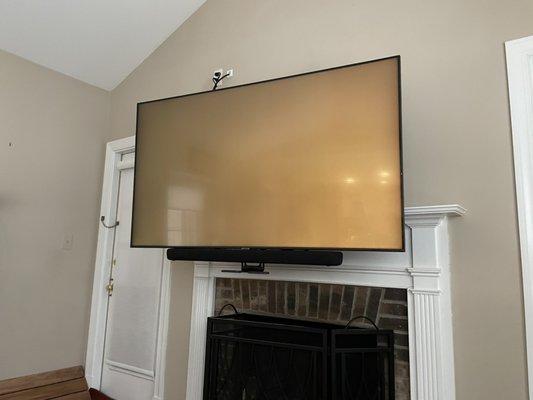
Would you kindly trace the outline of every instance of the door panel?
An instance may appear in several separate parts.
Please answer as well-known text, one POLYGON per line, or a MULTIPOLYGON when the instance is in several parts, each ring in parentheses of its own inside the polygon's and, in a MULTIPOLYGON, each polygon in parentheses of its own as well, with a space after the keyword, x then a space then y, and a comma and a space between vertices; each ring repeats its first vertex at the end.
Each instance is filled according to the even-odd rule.
MULTIPOLYGON (((133 168, 121 170, 117 216, 119 224, 116 228, 114 247, 114 260, 112 268, 113 289, 109 301, 101 389, 106 394, 118 400, 147 400, 153 398, 155 365, 161 284, 164 255, 162 249, 130 249, 131 218, 133 187, 133 168)), ((126 160, 134 155, 128 154, 122 158, 126 160)))

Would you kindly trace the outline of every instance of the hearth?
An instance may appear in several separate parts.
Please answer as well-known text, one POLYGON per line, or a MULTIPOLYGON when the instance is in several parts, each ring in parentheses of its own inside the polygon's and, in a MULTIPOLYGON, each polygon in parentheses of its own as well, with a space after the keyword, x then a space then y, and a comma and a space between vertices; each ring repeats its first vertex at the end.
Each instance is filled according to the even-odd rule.
POLYGON ((381 330, 375 326, 369 329, 348 327, 325 323, 245 313, 208 318, 206 364, 204 384, 204 400, 347 400, 351 399, 366 400, 393 400, 395 391, 394 378, 394 333, 390 330, 381 330))

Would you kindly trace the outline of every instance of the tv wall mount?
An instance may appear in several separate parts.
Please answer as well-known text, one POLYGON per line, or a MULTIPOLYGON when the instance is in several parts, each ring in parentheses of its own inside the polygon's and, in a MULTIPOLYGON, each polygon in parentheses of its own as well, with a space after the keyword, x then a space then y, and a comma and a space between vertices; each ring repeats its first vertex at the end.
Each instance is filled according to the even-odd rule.
POLYGON ((222 272, 235 273, 242 273, 263 274, 268 274, 270 273, 265 271, 265 263, 255 263, 241 262, 241 269, 239 270, 222 270, 222 272))

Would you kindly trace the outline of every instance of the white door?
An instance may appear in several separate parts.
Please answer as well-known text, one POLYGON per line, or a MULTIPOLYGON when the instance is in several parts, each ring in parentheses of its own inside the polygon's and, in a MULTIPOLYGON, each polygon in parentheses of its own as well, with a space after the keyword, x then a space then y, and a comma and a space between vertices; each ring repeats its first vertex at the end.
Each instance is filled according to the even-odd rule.
MULTIPOLYGON (((157 341, 159 328, 160 297, 164 264, 164 252, 160 249, 130 249, 130 238, 133 189, 133 168, 129 167, 120 171, 117 217, 119 224, 115 229, 115 234, 109 291, 107 318, 100 391, 117 400, 152 400, 154 396, 154 386, 156 366, 157 341)), ((122 160, 127 164, 133 166, 133 153, 122 155, 122 160)))

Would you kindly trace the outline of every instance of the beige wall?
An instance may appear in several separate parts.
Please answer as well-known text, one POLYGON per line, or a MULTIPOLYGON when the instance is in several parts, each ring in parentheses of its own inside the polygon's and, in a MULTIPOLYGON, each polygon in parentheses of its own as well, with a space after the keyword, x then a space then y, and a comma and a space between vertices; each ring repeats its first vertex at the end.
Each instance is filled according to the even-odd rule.
POLYGON ((0 321, 0 379, 83 364, 86 346, 100 195, 106 137, 109 130, 109 93, 0 51, 0 321), (74 238, 72 251, 61 250, 63 234, 72 234, 74 238))
MULTIPOLYGON (((402 55, 405 179, 406 205, 460 203, 469 209, 468 216, 452 223, 453 296, 456 370, 458 399, 526 399, 526 381, 521 289, 513 183, 512 157, 503 41, 533 34, 533 2, 526 0, 372 1, 339 0, 334 2, 319 0, 210 0, 179 29, 112 93, 111 114, 112 138, 118 138, 134 134, 136 102, 209 89, 211 73, 216 67, 235 67, 236 75, 230 84, 239 84, 397 54, 402 55)), ((174 391, 171 399, 180 400, 174 391)))
POLYGON ((169 313, 168 337, 166 359, 165 392, 165 400, 184 400, 186 391, 188 355, 191 311, 192 305, 193 264, 189 262, 172 262, 171 285, 171 299, 169 313))

